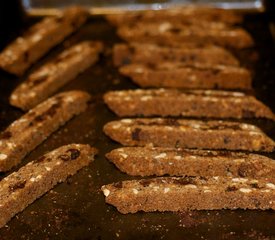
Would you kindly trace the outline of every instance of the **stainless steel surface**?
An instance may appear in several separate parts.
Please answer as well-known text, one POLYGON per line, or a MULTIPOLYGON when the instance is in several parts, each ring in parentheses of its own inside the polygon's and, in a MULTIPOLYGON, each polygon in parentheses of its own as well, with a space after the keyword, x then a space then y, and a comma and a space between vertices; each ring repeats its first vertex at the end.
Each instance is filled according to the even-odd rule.
POLYGON ((229 9, 256 11, 263 11, 264 9, 263 0, 244 0, 240 1, 236 0, 162 0, 158 1, 150 0, 139 0, 135 1, 125 0, 116 1, 100 0, 93 1, 89 0, 63 0, 57 1, 49 0, 45 1, 41 0, 24 0, 23 2, 25 7, 30 15, 36 15, 40 16, 49 15, 54 15, 58 13, 60 8, 66 7, 72 5, 81 5, 88 8, 92 15, 98 15, 114 13, 122 11, 135 11, 146 10, 150 9, 153 10, 157 10, 171 8, 181 7, 189 5, 197 5, 229 9))

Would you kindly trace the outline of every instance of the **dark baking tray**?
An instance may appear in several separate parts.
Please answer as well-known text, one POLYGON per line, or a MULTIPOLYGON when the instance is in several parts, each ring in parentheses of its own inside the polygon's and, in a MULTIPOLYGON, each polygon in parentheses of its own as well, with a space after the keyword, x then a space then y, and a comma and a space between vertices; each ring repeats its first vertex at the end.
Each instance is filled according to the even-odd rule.
MULTIPOLYGON (((0 230, 0 240, 25 239, 148 239, 275 239, 275 211, 250 211, 238 210, 178 212, 172 213, 141 213, 125 215, 120 214, 115 208, 105 203, 103 195, 100 190, 101 185, 116 181, 134 178, 122 173, 106 160, 104 156, 107 152, 120 146, 106 137, 102 132, 102 128, 105 123, 116 118, 103 103, 102 94, 108 90, 136 88, 129 79, 120 76, 112 64, 111 57, 111 46, 120 39, 115 35, 115 30, 102 18, 93 18, 78 32, 52 51, 33 68, 36 68, 51 58, 67 46, 84 39, 99 39, 105 42, 106 50, 100 61, 61 90, 82 89, 92 94, 94 101, 86 112, 73 119, 27 156, 22 165, 48 151, 65 144, 72 143, 88 143, 100 149, 98 156, 94 162, 74 176, 69 178, 66 182, 59 185, 32 204, 21 213, 17 214, 7 225, 0 230)), ((256 49, 242 51, 237 53, 244 64, 255 72, 254 86, 257 97, 263 101, 275 111, 275 71, 273 42, 269 30, 265 14, 247 15, 244 25, 252 34, 256 41, 257 45, 256 49)), ((8 98, 13 88, 23 80, 2 72, 0 72, 0 130, 22 115, 21 111, 8 105, 8 98)), ((251 121, 258 125, 270 136, 275 140, 275 130, 273 122, 262 120, 251 121)), ((4 177, 4 173, 0 177, 4 177)))

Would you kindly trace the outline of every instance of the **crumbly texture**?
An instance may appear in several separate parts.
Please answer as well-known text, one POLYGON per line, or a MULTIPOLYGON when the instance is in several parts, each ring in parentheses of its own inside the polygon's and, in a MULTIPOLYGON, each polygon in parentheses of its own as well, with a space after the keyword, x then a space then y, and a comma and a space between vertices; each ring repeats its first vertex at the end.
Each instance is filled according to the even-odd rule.
POLYGON ((142 87, 154 87, 177 88, 200 89, 234 89, 247 90, 252 88, 252 77, 250 71, 244 68, 231 66, 216 65, 210 66, 194 64, 195 65, 186 65, 182 64, 180 65, 173 63, 168 63, 164 64, 131 64, 120 67, 119 71, 123 75, 130 77, 132 81, 142 87))
POLYGON ((4 178, 0 183, 0 227, 3 227, 13 216, 22 211, 29 205, 56 185, 57 183, 62 182, 69 176, 74 174, 83 167, 88 165, 93 160, 97 150, 87 145, 75 144, 71 144, 59 148, 42 156, 36 160, 29 163, 21 168, 17 171, 4 178))
POLYGON ((179 63, 192 65, 197 64, 206 64, 211 66, 214 65, 222 65, 239 66, 239 62, 230 52, 223 48, 209 45, 204 45, 200 46, 191 44, 191 47, 189 44, 180 46, 169 47, 160 45, 150 44, 132 43, 128 45, 126 44, 116 44, 113 49, 113 59, 114 65, 118 66, 125 65, 133 63, 152 64, 167 62, 179 63))
POLYGON ((84 24, 88 17, 88 12, 82 8, 76 7, 72 7, 65 10, 60 16, 54 17, 48 17, 44 19, 40 22, 31 27, 26 33, 19 37, 4 49, 4 50, 0 55, 0 68, 8 72, 16 75, 20 75, 24 74, 27 69, 34 63, 44 55, 52 48, 61 42, 69 35, 76 31, 80 26, 84 24))
POLYGON ((218 177, 212 177, 208 178, 202 177, 168 177, 162 178, 136 180, 119 182, 103 186, 102 190, 106 198, 106 202, 116 207, 118 211, 124 214, 129 213, 135 213, 139 211, 151 212, 156 211, 175 211, 198 210, 243 209, 260 209, 262 210, 271 209, 275 210, 275 183, 268 181, 244 178, 218 177))
POLYGON ((72 80, 79 74, 88 68, 97 61, 100 53, 103 49, 102 43, 98 42, 89 41, 85 41, 65 50, 54 59, 37 70, 32 73, 27 79, 15 89, 11 95, 10 100, 10 104, 14 106, 18 107, 24 110, 28 110, 32 108, 55 93, 56 91, 67 83, 72 80))
POLYGON ((181 43, 188 42, 205 43, 218 45, 220 46, 238 49, 248 48, 253 46, 254 42, 250 34, 245 30, 241 28, 224 28, 219 29, 215 28, 208 28, 197 26, 190 26, 170 24, 165 22, 161 23, 157 22, 158 23, 138 23, 133 26, 129 25, 123 25, 118 28, 117 33, 122 39, 128 42, 158 43, 163 44, 173 42, 177 42, 181 43))
POLYGON ((221 22, 230 25, 240 23, 243 21, 243 15, 237 13, 233 11, 221 9, 214 8, 190 7, 180 8, 167 10, 149 11, 126 13, 121 13, 117 14, 107 15, 106 18, 110 23, 116 26, 119 26, 127 24, 134 24, 137 22, 143 22, 148 23, 163 21, 169 21, 174 23, 191 24, 201 24, 201 22, 221 22))
POLYGON ((136 90, 131 90, 113 91, 107 92, 104 96, 104 100, 108 107, 118 115, 122 117, 129 116, 144 116, 149 117, 156 116, 160 116, 164 117, 169 116, 205 117, 212 118, 234 118, 238 119, 245 118, 265 118, 275 120, 275 116, 268 107, 254 97, 240 92, 235 92, 211 90, 191 90, 161 89, 151 89, 147 90, 141 89, 136 90))
POLYGON ((71 91, 58 94, 43 102, 14 122, 3 132, 0 135, 0 172, 11 170, 10 169, 20 163, 23 158, 31 151, 44 141, 47 137, 68 121, 74 116, 77 115, 86 110, 89 99, 90 101, 90 96, 88 93, 80 91, 71 91))
POLYGON ((149 176, 153 175, 160 176, 166 175, 175 176, 200 176, 204 177, 217 176, 221 176, 225 177, 230 176, 234 177, 263 178, 267 178, 275 180, 275 161, 267 157, 261 155, 226 151, 200 150, 190 150, 178 148, 161 148, 139 147, 124 147, 122 148, 115 149, 105 155, 106 157, 118 167, 121 171, 134 176, 149 176))
POLYGON ((143 146, 150 145, 156 147, 172 147, 206 149, 217 149, 240 150, 271 152, 275 150, 275 145, 274 141, 265 135, 258 127, 249 124, 225 121, 208 121, 192 120, 163 118, 154 118, 150 119, 146 118, 139 118, 135 119, 124 119, 107 123, 104 127, 104 132, 112 139, 126 146, 143 146))

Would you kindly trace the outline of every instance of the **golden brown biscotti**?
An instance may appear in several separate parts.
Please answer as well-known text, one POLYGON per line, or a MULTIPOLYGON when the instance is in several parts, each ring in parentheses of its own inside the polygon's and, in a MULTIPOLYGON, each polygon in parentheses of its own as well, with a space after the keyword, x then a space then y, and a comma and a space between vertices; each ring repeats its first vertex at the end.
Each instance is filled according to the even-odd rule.
POLYGON ((79 170, 93 161, 97 150, 88 145, 74 144, 70 144, 59 148, 42 156, 36 160, 29 163, 25 166, 21 167, 18 171, 11 174, 1 180, 0 185, 0 227, 3 227, 13 216, 22 211, 29 205, 52 188, 58 183, 65 181, 68 176, 73 175, 79 170))
POLYGON ((252 77, 250 71, 244 68, 239 67, 218 65, 208 66, 199 64, 189 65, 170 63, 165 63, 156 65, 150 64, 149 65, 143 64, 131 64, 120 67, 119 72, 123 75, 130 77, 133 82, 144 88, 149 87, 183 88, 190 89, 231 89, 250 90, 252 87, 252 77))
POLYGON ((24 74, 27 69, 34 63, 44 55, 52 48, 64 40, 68 36, 78 29, 82 25, 84 24, 88 17, 88 12, 82 8, 76 7, 71 7, 65 10, 60 16, 54 17, 47 17, 40 22, 31 27, 23 35, 19 37, 4 49, 4 50, 0 55, 0 68, 8 72, 16 75, 20 75, 24 74))
POLYGON ((54 59, 37 70, 32 73, 25 81, 16 88, 11 95, 10 100, 10 104, 14 106, 18 107, 24 110, 28 110, 32 108, 55 93, 56 91, 67 83, 72 80, 79 74, 88 68, 97 61, 100 53, 103 49, 103 46, 101 42, 86 41, 75 45, 70 48, 65 50, 54 59))
POLYGON ((0 133, 0 172, 7 171, 21 162, 21 161, 26 155, 40 144, 50 135, 73 117, 86 110, 90 96, 88 93, 80 91, 71 91, 58 94, 38 105, 20 118, 12 123, 4 132, 0 133))
POLYGON ((104 100, 108 107, 120 117, 133 116, 143 116, 147 117, 160 116, 164 117, 169 116, 177 117, 181 116, 194 117, 220 118, 233 118, 237 119, 246 118, 263 118, 275 120, 275 116, 269 108, 253 96, 238 92, 210 90, 188 90, 166 89, 139 89, 135 90, 129 90, 113 91, 107 92, 104 96, 104 100))
POLYGON ((174 42, 180 43, 189 42, 202 43, 207 44, 205 43, 236 49, 240 49, 249 48, 254 46, 254 41, 250 34, 245 30, 241 28, 215 29, 207 29, 195 26, 173 26, 173 24, 169 24, 163 23, 162 25, 158 23, 137 23, 134 27, 126 25, 118 28, 117 33, 122 39, 128 42, 153 43, 158 44, 162 44, 174 42))
POLYGON ((266 178, 275 180, 275 160, 269 158, 262 155, 227 151, 201 150, 192 150, 177 148, 168 148, 134 147, 124 147, 115 149, 105 155, 106 157, 118 167, 121 171, 133 176, 149 176, 153 175, 160 176, 166 175, 175 176, 200 176, 204 177, 219 176, 227 177, 228 176, 235 177, 262 178, 266 178))
POLYGON ((186 7, 182 8, 172 9, 167 10, 149 11, 136 12, 128 13, 130 12, 107 15, 106 18, 110 23, 116 26, 119 26, 127 24, 133 24, 137 22, 149 22, 170 21, 174 23, 199 24, 204 21, 209 22, 221 22, 230 25, 241 23, 243 20, 243 15, 240 14, 233 11, 215 8, 191 7, 186 7))
POLYGON ((207 66, 220 65, 239 66, 239 62, 230 52, 223 48, 214 46, 201 46, 189 47, 185 45, 181 46, 174 47, 158 46, 160 45, 148 44, 132 43, 128 45, 126 44, 116 44, 113 49, 113 61, 115 66, 127 65, 131 63, 152 64, 167 62, 186 64, 190 65, 199 64, 207 64, 207 66))
POLYGON ((225 121, 207 121, 163 118, 137 118, 135 119, 123 119, 116 121, 111 121, 104 126, 104 131, 107 136, 125 146, 143 146, 150 145, 154 147, 167 147, 186 148, 209 149, 245 150, 250 151, 254 151, 271 152, 275 150, 275 142, 264 134, 259 128, 253 125, 249 124, 225 121))
POLYGON ((211 177, 207 178, 201 177, 164 177, 159 178, 136 180, 119 182, 103 186, 102 190, 106 198, 106 202, 116 207, 118 211, 124 214, 129 213, 135 213, 139 211, 149 212, 156 211, 177 211, 196 210, 245 209, 256 209, 263 210, 270 209, 275 210, 275 186, 274 182, 246 178, 218 177, 211 177))

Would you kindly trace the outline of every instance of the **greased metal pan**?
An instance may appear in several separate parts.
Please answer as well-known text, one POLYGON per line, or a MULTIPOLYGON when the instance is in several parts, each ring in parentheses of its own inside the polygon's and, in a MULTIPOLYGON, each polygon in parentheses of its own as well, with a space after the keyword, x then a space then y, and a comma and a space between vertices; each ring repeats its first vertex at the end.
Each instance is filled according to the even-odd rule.
MULTIPOLYGON (((99 149, 99 155, 92 164, 50 191, 12 219, 4 228, 0 229, 0 240, 28 239, 145 239, 275 239, 275 211, 246 211, 242 210, 230 211, 201 211, 168 213, 141 213, 125 215, 120 214, 115 208, 105 203, 100 187, 104 184, 134 178, 122 173, 103 157, 107 152, 119 146, 106 137, 102 132, 102 128, 105 123, 118 118, 103 104, 102 95, 106 90, 137 88, 131 81, 119 75, 117 70, 113 67, 111 59, 111 46, 120 40, 115 36, 115 30, 102 18, 91 18, 89 22, 77 33, 56 48, 34 66, 36 68, 65 48, 76 42, 87 39, 101 39, 106 45, 106 50, 100 61, 61 90, 80 89, 85 90, 93 95, 93 102, 87 111, 69 122, 35 150, 23 161, 22 165, 48 151, 67 143, 89 143, 99 149)), ((255 77, 254 86, 256 95, 275 111, 275 78, 273 44, 266 19, 262 13, 251 16, 247 16, 244 25, 251 33, 257 42, 256 50, 248 50, 237 53, 245 65, 255 71, 255 77)), ((23 80, 2 72, 0 72, 0 131, 15 119, 22 115, 21 111, 8 105, 8 97, 13 88, 23 80)), ((275 140, 275 124, 269 121, 261 120, 255 120, 250 121, 258 125, 271 137, 275 140)), ((271 157, 275 158, 273 153, 271 157)), ((4 177, 3 173, 0 178, 4 177)))

